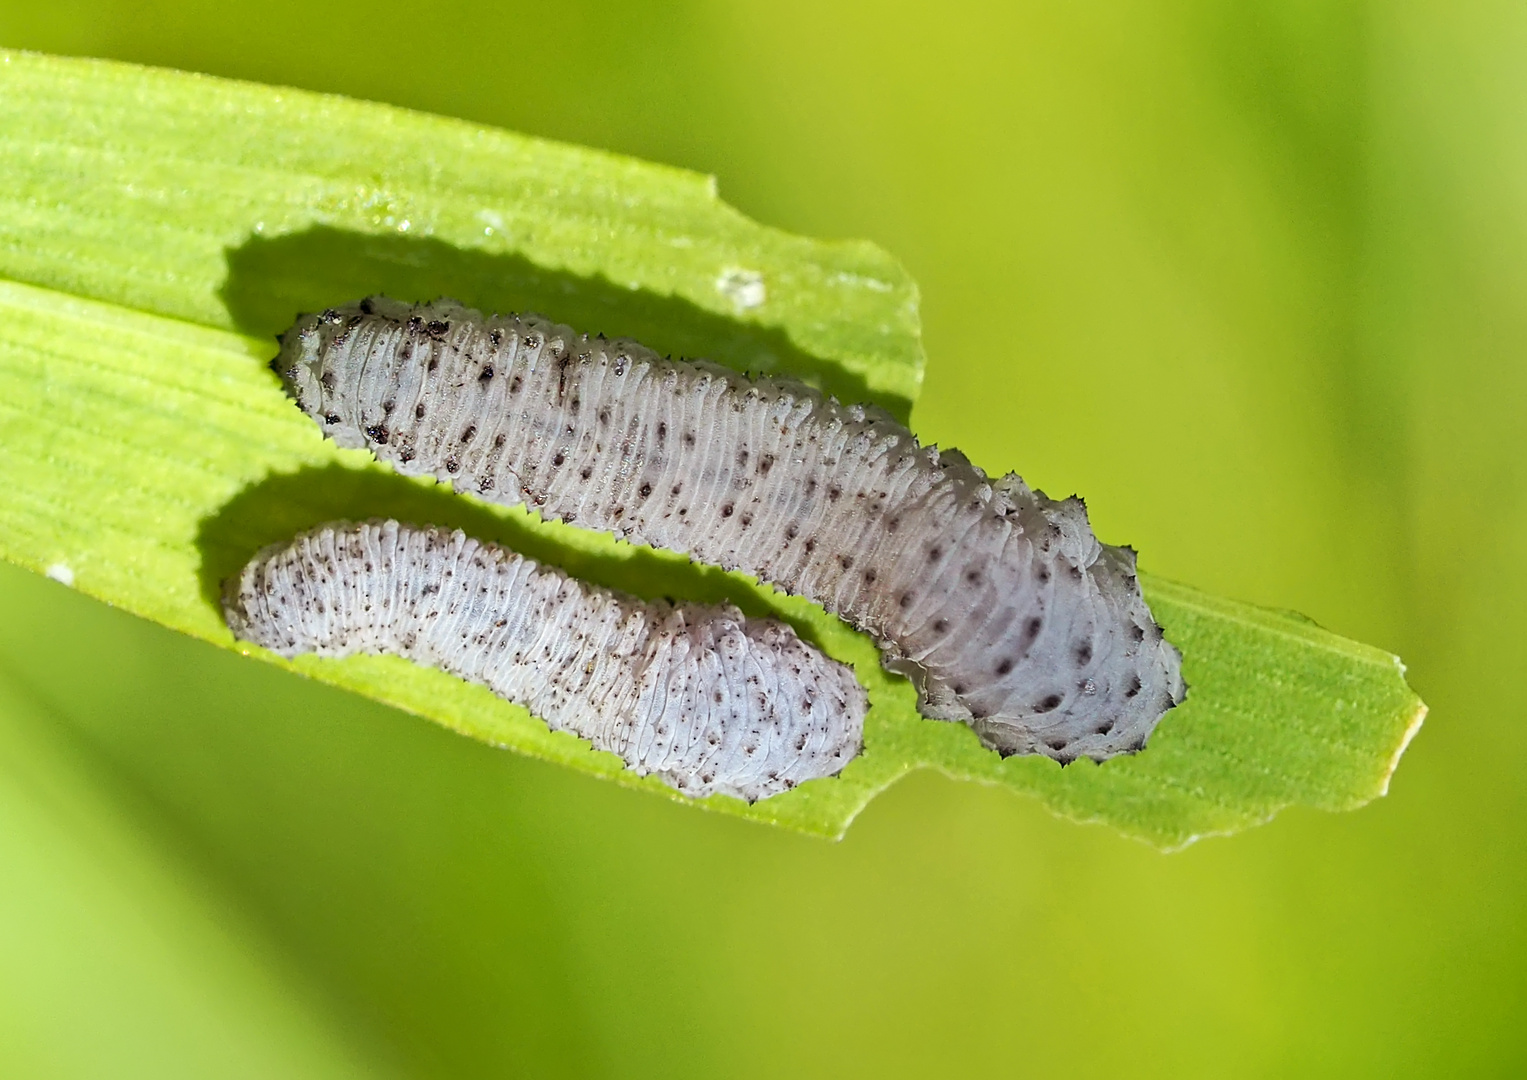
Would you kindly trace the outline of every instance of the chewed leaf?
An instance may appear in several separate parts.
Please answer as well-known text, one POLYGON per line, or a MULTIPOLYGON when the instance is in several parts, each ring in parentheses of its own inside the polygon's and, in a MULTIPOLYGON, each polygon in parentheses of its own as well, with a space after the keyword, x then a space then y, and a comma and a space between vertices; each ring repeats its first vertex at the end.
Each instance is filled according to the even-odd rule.
MULTIPOLYGON (((1349 809, 1379 794, 1423 711, 1393 658, 1286 617, 1146 580, 1146 599, 1183 656, 1190 698, 1162 722, 1144 753, 1099 764, 996 756, 967 727, 920 719, 911 685, 880 670, 874 645, 816 607, 714 569, 386 473, 360 452, 335 449, 287 399, 267 364, 294 312, 377 291, 424 299, 445 293, 486 308, 523 309, 742 368, 791 372, 845 398, 869 398, 904 416, 921 374, 914 287, 888 257, 868 245, 823 245, 756 226, 718 202, 706 180, 690 174, 365 103, 116 65, 10 55, 0 67, 5 162, 0 175, 0 301, 0 555, 144 617, 226 647, 238 648, 217 607, 221 584, 263 547, 329 520, 383 518, 459 529, 599 584, 642 596, 733 603, 747 615, 776 615, 834 658, 851 663, 870 696, 862 754, 841 771, 755 804, 714 796, 698 805, 825 835, 839 835, 869 798, 910 770, 926 767, 1035 794, 1064 815, 1103 822, 1164 847, 1257 823, 1290 803, 1349 809)), ((677 798, 685 798, 479 688, 395 657, 277 660, 304 673, 417 713, 474 737, 677 798)))

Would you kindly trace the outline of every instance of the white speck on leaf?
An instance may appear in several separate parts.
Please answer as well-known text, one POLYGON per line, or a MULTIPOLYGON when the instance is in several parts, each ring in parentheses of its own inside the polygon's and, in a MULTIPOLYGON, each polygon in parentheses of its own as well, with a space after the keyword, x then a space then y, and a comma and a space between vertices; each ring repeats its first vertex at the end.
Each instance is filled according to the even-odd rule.
POLYGON ((766 301, 766 287, 760 272, 734 267, 730 267, 723 270, 716 282, 716 289, 729 298, 739 311, 760 307, 766 301))
POLYGON ((46 577, 69 587, 74 585, 75 577, 74 572, 70 566, 62 562, 57 562, 48 566, 45 571, 46 577))

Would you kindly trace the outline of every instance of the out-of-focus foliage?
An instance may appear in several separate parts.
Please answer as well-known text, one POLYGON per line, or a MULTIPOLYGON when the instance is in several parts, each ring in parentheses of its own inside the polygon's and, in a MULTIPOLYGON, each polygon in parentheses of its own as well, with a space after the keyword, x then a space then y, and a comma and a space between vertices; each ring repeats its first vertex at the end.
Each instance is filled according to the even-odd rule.
MULTIPOLYGON (((921 286, 929 370, 912 422, 919 433, 1058 492, 1085 491, 1103 537, 1135 542, 1158 572, 1233 596, 1308 612, 1326 627, 1402 654, 1433 715, 1386 799, 1352 816, 1293 811, 1264 829, 1166 858, 1102 829, 1078 829, 1007 793, 915 775, 878 799, 838 847, 705 815, 463 740, 403 716, 164 632, 17 570, 0 571, 0 656, 69 748, 110 779, 92 805, 206 887, 183 889, 245 958, 163 970, 208 999, 203 1016, 288 984, 324 1037, 273 1011, 267 1035, 317 1074, 357 1059, 415 1074, 919 1073, 986 1070, 1090 1074, 1417 1074, 1520 1071, 1524 896, 1522 612, 1527 606, 1527 388, 1524 14, 1516 5, 960 4, 927 8, 816 3, 481 5, 419 24, 416 4, 112 5, 66 0, 0 12, 3 44, 111 56, 379 98, 718 173, 723 196, 755 218, 813 236, 867 236, 902 259, 921 286)), ((27 969, 100 987, 97 1032, 129 1014, 132 959, 95 950, 87 937, 38 927, 58 959, 27 969)), ((179 1045, 167 1030, 158 1060, 120 1042, 123 1066, 163 1076, 179 1045)), ((32 1062, 68 1067, 46 1036, 28 1043, 32 1062)), ((128 917, 97 890, 101 924, 128 917)), ((184 1071, 207 1071, 187 1041, 184 1071)))

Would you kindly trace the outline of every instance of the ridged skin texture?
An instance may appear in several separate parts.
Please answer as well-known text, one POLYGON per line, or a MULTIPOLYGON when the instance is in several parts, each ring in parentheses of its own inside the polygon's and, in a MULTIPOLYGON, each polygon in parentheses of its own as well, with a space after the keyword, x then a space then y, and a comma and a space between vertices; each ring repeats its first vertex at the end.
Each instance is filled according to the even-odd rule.
POLYGON ((235 635, 288 657, 309 652, 322 656, 393 654, 449 672, 526 707, 555 730, 566 730, 620 756, 639 775, 653 774, 688 796, 724 794, 755 801, 840 771, 860 751, 867 697, 849 669, 802 642, 788 625, 769 619, 746 619, 735 607, 649 603, 584 584, 500 547, 453 532, 389 522, 327 525, 259 553, 226 588, 224 612, 235 635))
POLYGON ((1166 641, 1141 596, 1132 551, 1098 543, 1079 499, 1052 501, 1013 474, 994 482, 957 452, 921 447, 909 431, 875 409, 843 405, 789 379, 751 379, 703 362, 669 362, 634 342, 589 337, 533 316, 486 316, 448 300, 414 306, 376 297, 303 318, 284 336, 275 367, 300 405, 338 444, 369 449, 403 473, 432 475, 497 503, 528 503, 542 515, 689 554, 693 560, 742 571, 820 604, 878 639, 886 666, 914 679, 924 716, 969 722, 987 746, 1002 753, 1041 753, 1065 762, 1084 754, 1098 760, 1140 749, 1162 715, 1184 697, 1179 652, 1166 641))

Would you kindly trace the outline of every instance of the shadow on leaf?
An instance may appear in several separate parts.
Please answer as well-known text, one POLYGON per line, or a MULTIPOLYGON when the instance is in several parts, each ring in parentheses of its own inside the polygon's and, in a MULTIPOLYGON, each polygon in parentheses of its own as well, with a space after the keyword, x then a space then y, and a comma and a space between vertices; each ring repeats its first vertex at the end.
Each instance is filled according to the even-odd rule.
POLYGON ((899 396, 871 392, 864 380, 832 360, 811 355, 793 345, 783 330, 728 318, 703 309, 685 299, 617 285, 606 280, 543 268, 520 256, 462 249, 436 239, 367 234, 317 226, 296 233, 270 238, 254 236, 226 253, 228 274, 220 294, 237 328, 254 337, 273 337, 290 327, 297 316, 370 294, 385 294, 401 300, 423 301, 445 296, 489 312, 536 312, 585 332, 632 338, 665 355, 706 358, 742 371, 793 376, 847 402, 874 402, 905 423, 912 403, 899 396))
POLYGON ((499 543, 529 558, 561 568, 580 579, 650 599, 659 597, 708 603, 731 602, 749 616, 771 615, 788 620, 805 640, 821 645, 811 623, 781 610, 780 594, 715 567, 692 564, 684 556, 619 541, 612 537, 541 520, 524 510, 492 507, 440 484, 402 477, 379 468, 355 469, 336 464, 272 475, 246 488, 200 525, 196 542, 201 558, 199 580, 202 597, 219 611, 222 585, 265 546, 289 541, 304 530, 329 522, 389 517, 406 523, 458 528, 477 539, 499 543))

